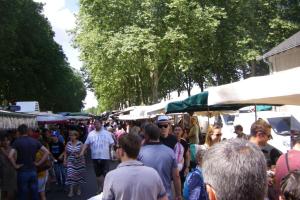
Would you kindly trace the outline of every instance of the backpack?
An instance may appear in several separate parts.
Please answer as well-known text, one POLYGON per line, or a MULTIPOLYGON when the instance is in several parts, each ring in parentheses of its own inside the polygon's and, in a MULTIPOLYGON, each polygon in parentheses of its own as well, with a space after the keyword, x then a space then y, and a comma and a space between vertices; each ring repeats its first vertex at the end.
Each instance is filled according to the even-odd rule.
POLYGON ((203 181, 203 176, 201 171, 197 168, 196 167, 193 171, 188 174, 184 183, 183 192, 183 196, 185 200, 189 200, 190 198, 194 200, 209 200, 208 197, 206 190, 205 185, 203 181), (191 180, 192 176, 197 176, 197 178, 193 180, 199 181, 198 186, 197 188, 191 188, 191 184, 192 185, 198 184, 194 182, 192 184, 191 180), (199 196, 195 197, 191 197, 190 195, 193 189, 195 189, 199 190, 199 196))

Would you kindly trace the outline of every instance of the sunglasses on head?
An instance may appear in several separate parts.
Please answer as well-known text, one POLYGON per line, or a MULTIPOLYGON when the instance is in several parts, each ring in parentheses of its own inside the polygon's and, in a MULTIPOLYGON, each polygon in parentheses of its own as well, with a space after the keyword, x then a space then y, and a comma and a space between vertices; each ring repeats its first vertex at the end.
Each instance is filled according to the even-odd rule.
POLYGON ((169 125, 168 124, 164 125, 160 125, 159 123, 158 127, 161 128, 168 128, 169 125))

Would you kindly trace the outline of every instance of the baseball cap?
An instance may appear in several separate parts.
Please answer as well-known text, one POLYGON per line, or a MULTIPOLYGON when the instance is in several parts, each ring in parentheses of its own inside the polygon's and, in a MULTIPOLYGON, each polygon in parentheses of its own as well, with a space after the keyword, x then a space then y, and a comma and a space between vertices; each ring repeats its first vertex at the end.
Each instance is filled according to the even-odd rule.
POLYGON ((51 136, 56 137, 58 137, 58 135, 56 131, 53 131, 51 135, 51 136))
POLYGON ((170 120, 168 116, 164 115, 160 115, 159 117, 158 115, 157 122, 157 123, 166 122, 170 122, 170 120))

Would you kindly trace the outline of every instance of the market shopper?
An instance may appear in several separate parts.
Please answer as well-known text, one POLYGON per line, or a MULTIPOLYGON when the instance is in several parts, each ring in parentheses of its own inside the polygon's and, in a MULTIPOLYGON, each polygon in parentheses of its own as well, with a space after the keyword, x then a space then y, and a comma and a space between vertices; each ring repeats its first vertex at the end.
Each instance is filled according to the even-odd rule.
POLYGON ((37 177, 36 166, 40 166, 44 162, 45 162, 49 155, 49 151, 38 141, 28 136, 28 129, 27 125, 23 124, 18 127, 18 131, 20 135, 20 137, 16 139, 12 145, 12 148, 9 154, 9 158, 15 169, 17 169, 18 198, 18 199, 22 200, 26 200, 30 198, 32 200, 39 200, 38 189, 38 181, 37 177), (37 162, 35 162, 35 158, 36 154, 40 149, 43 153, 43 157, 37 162), (14 158, 17 157, 17 159, 14 158))
POLYGON ((0 199, 11 200, 15 199, 15 197, 17 189, 17 173, 15 169, 9 160, 8 156, 11 149, 10 138, 7 132, 1 131, 0 134, 0 182, 1 194, 0 199))
POLYGON ((254 122, 251 126, 250 137, 249 141, 259 146, 264 154, 269 168, 276 165, 277 160, 280 156, 282 153, 278 150, 272 146, 268 144, 268 140, 272 139, 271 132, 271 127, 267 122, 262 119, 258 119, 258 120, 254 122))
POLYGON ((58 136, 54 133, 52 133, 51 138, 52 140, 49 145, 49 149, 54 162, 53 166, 55 174, 56 179, 56 183, 63 189, 65 184, 65 168, 63 164, 63 158, 65 149, 65 145, 60 141, 59 142, 58 136))
POLYGON ((177 142, 177 137, 172 134, 171 133, 171 121, 170 121, 168 116, 164 115, 160 115, 162 116, 158 116, 157 121, 157 125, 160 129, 160 141, 164 144, 169 147, 170 147, 173 151, 177 142))
POLYGON ((104 183, 103 200, 118 200, 125 199, 148 200, 167 199, 166 192, 161 179, 158 173, 154 169, 150 167, 144 166, 142 162, 136 160, 141 146, 141 141, 140 137, 136 134, 125 134, 120 137, 119 142, 119 146, 117 146, 117 156, 121 161, 122 163, 118 165, 117 169, 110 172, 106 175, 104 183))
POLYGON ((207 130, 207 133, 205 139, 205 143, 202 145, 194 144, 190 144, 190 167, 191 169, 195 168, 197 164, 196 155, 197 151, 200 149, 207 150, 213 146, 221 141, 222 133, 222 127, 218 124, 214 124, 213 126, 209 126, 207 130))
POLYGON ((80 156, 83 156, 87 148, 90 147, 91 151, 91 157, 93 161, 94 169, 96 175, 97 185, 97 193, 101 193, 103 189, 103 184, 105 176, 107 173, 109 169, 109 163, 111 159, 111 149, 114 145, 114 141, 112 137, 110 132, 106 131, 102 126, 102 121, 95 119, 94 123, 95 129, 89 133, 81 151, 80 156))
POLYGON ((198 122, 198 121, 196 116, 192 117, 191 118, 191 126, 188 136, 190 145, 191 144, 199 144, 199 142, 200 128, 198 122))
POLYGON ((196 154, 197 166, 188 174, 184 183, 183 192, 183 196, 185 200, 208 200, 208 196, 206 190, 203 178, 202 169, 202 167, 203 157, 206 151, 202 149, 199 149, 196 154))
MULTIPOLYGON (((38 185, 38 189, 40 200, 46 200, 46 184, 48 180, 48 171, 51 166, 50 165, 43 167, 45 166, 37 167, 37 169, 38 185)), ((41 160, 43 156, 44 153, 40 150, 39 150, 36 155, 36 158, 35 158, 37 162, 41 160)), ((50 162, 50 160, 48 160, 48 161, 50 162)), ((46 162, 47 162, 47 160, 45 161, 46 162)))
POLYGON ((257 146, 245 140, 239 139, 233 139, 229 140, 226 140, 214 145, 208 149, 203 158, 203 175, 209 197, 210 200, 264 200, 267 188, 267 168, 265 159, 263 154, 257 146))
POLYGON ((234 133, 235 133, 237 138, 246 139, 248 139, 247 135, 243 132, 243 127, 241 125, 237 125, 235 126, 234 127, 234 133))
POLYGON ((220 142, 221 141, 222 133, 222 128, 219 124, 215 124, 212 126, 208 127, 207 136, 206 134, 205 144, 201 145, 200 149, 201 148, 206 150, 208 149, 214 145, 215 144, 220 142))
MULTIPOLYGON (((180 148, 175 148, 175 155, 176 153, 176 149, 178 152, 178 154, 179 156, 182 151, 183 153, 183 165, 181 170, 179 170, 180 172, 181 181, 182 185, 183 185, 185 177, 188 173, 189 172, 190 158, 189 144, 187 141, 187 133, 183 131, 182 127, 180 125, 176 125, 174 128, 174 134, 177 138, 179 143, 182 145, 183 149, 181 149, 179 145, 176 146, 180 148)), ((179 160, 178 158, 177 160, 179 160)))
POLYGON ((179 173, 177 166, 177 163, 175 157, 174 151, 170 148, 160 142, 159 137, 160 139, 160 129, 154 124, 149 124, 145 126, 145 145, 141 149, 138 159, 146 166, 154 168, 157 171, 161 178, 169 198, 170 199, 181 199, 181 185, 179 173), (175 198, 172 193, 172 180, 173 180, 175 191, 175 198))
POLYGON ((81 184, 85 183, 85 179, 84 175, 85 169, 85 163, 84 156, 80 155, 81 150, 83 145, 81 141, 78 140, 79 134, 77 131, 73 130, 69 132, 70 141, 67 144, 65 149, 64 162, 65 165, 67 169, 66 180, 66 185, 70 186, 68 197, 72 197, 76 189, 76 193, 79 197, 81 194, 81 184))
POLYGON ((279 200, 299 200, 300 198, 300 170, 296 170, 289 172, 281 181, 280 186, 281 190, 281 194, 279 198, 279 200))
POLYGON ((276 166, 275 172, 275 176, 276 190, 279 191, 280 191, 280 183, 284 177, 288 175, 289 172, 296 170, 300 170, 300 136, 298 136, 294 141, 293 148, 285 154, 281 155, 277 161, 276 166))

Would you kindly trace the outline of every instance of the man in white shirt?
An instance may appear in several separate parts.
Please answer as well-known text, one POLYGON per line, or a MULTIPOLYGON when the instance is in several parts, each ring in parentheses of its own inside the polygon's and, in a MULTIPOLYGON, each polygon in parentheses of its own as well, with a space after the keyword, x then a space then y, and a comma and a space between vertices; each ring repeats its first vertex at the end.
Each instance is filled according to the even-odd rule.
POLYGON ((114 143, 114 141, 110 133, 103 128, 102 125, 102 121, 101 121, 97 119, 94 123, 95 129, 89 133, 81 151, 80 156, 84 155, 84 153, 89 146, 91 150, 91 157, 93 161, 94 168, 96 176, 97 184, 97 193, 98 193, 102 192, 103 186, 104 178, 109 169, 109 162, 111 159, 110 151, 114 143))

